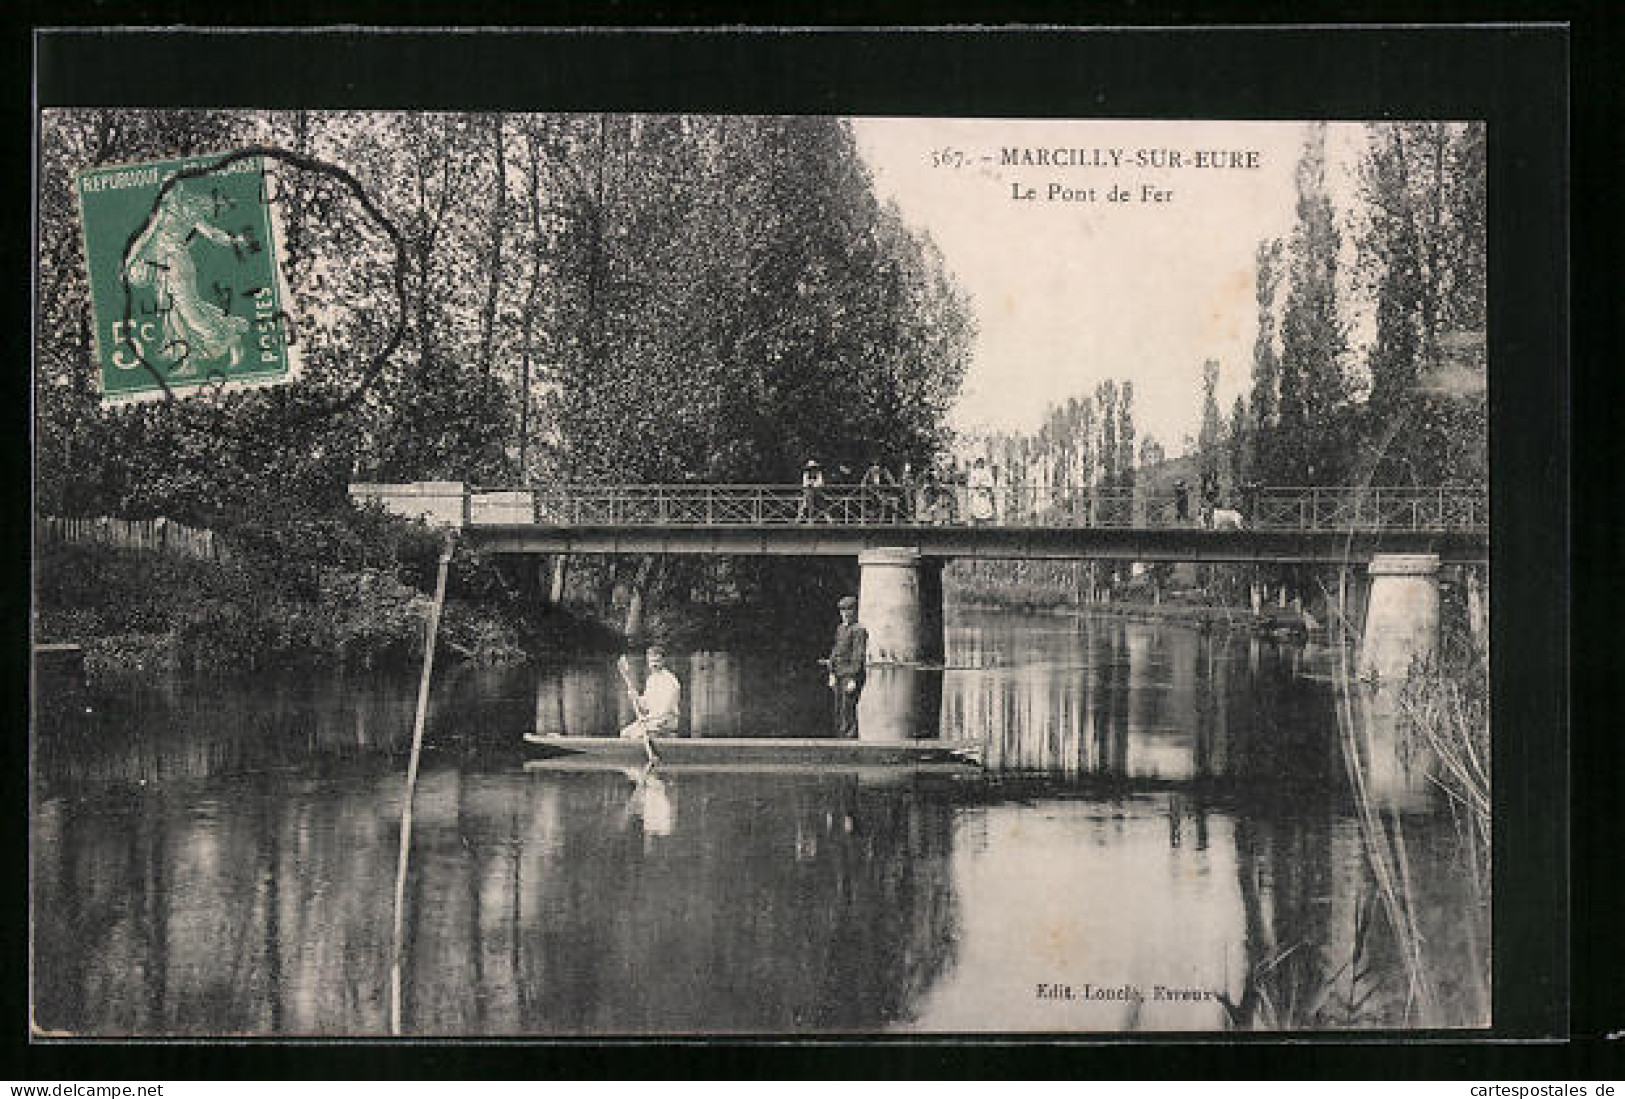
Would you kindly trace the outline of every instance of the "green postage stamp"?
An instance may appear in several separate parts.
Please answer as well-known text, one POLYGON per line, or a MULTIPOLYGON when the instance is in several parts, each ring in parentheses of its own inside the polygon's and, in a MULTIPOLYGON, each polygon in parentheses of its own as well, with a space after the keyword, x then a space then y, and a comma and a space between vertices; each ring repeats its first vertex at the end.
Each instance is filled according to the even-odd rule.
POLYGON ((103 397, 113 403, 288 381, 298 372, 286 289, 282 282, 273 202, 269 201, 264 158, 256 155, 229 161, 215 155, 82 170, 76 174, 103 397), (182 172, 201 169, 201 173, 174 178, 182 172))

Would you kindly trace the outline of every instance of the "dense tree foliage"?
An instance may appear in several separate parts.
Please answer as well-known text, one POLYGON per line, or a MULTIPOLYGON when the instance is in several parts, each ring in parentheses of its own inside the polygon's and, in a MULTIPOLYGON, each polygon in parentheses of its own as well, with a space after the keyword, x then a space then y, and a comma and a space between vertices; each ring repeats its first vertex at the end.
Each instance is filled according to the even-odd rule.
POLYGON ((554 163, 597 165, 592 174, 567 169, 559 191, 563 235, 556 254, 566 290, 555 305, 557 383, 546 400, 563 474, 578 479, 790 481, 809 456, 832 466, 921 461, 935 449, 940 420, 957 390, 971 334, 967 311, 930 243, 908 232, 896 211, 878 205, 847 126, 834 119, 603 118, 589 131, 564 135, 574 153, 552 157, 554 163))
POLYGON ((1299 164, 1297 222, 1289 242, 1262 241, 1256 260, 1258 323, 1250 404, 1233 409, 1229 433, 1236 441, 1231 475, 1277 485, 1359 483, 1421 486, 1482 483, 1486 476, 1487 422, 1483 388, 1485 315, 1484 132, 1479 124, 1372 124, 1358 168, 1359 201, 1349 210, 1336 211, 1327 192, 1324 130, 1313 129, 1299 164), (1349 350, 1356 303, 1357 298, 1370 312, 1370 331, 1359 356, 1349 350))
POLYGON ((1385 483, 1420 484, 1483 481, 1486 421, 1482 384, 1485 321, 1484 130, 1481 124, 1414 123, 1372 128, 1360 178, 1368 215, 1361 241, 1359 274, 1374 300, 1375 334, 1365 361, 1370 375, 1369 432, 1372 436, 1371 477, 1385 483))
MULTIPOLYGON (((200 525, 243 524, 289 500, 332 508, 350 480, 581 481, 791 481, 810 456, 832 469, 926 464, 945 444, 944 417, 960 386, 974 332, 970 310, 932 242, 877 199, 847 123, 833 118, 81 110, 46 112, 41 123, 36 463, 39 510, 52 514, 168 515, 200 525), (333 167, 330 173, 279 161, 272 170, 302 373, 293 385, 106 409, 100 402, 73 173, 85 167, 229 150, 264 143, 333 167)), ((1424 485, 1481 481, 1485 476, 1484 332, 1485 326, 1484 129, 1476 124, 1412 123, 1369 126, 1355 203, 1334 204, 1324 126, 1312 126, 1297 168, 1295 225, 1286 239, 1261 241, 1255 256, 1257 327, 1248 393, 1222 414, 1218 363, 1204 365, 1201 421, 1187 448, 1227 502, 1247 479, 1272 487, 1359 482, 1424 485)), ((1135 435, 1132 381, 1110 379, 1052 409, 1039 429, 979 440, 1003 483, 1050 489, 1127 489, 1155 449, 1135 435)), ((589 580, 607 593, 628 573, 679 592, 691 586, 691 567, 619 562, 589 580)), ((771 562, 736 565, 733 582, 774 591, 771 562)))
POLYGON ((1315 125, 1307 141, 1297 169, 1297 224, 1288 247, 1290 262, 1286 299, 1281 320, 1281 350, 1277 413, 1283 439, 1283 460, 1273 472, 1279 481, 1298 485, 1343 484, 1351 438, 1347 429, 1351 394, 1345 366, 1346 322, 1339 307, 1338 267, 1341 238, 1325 178, 1325 126, 1315 125))
MULTIPOLYGON (((345 486, 354 480, 455 480, 487 485, 571 481, 793 481, 809 456, 832 468, 928 461, 944 444, 943 418, 960 387, 974 333, 970 309, 932 242, 877 199, 847 122, 832 118, 308 112, 49 111, 42 117, 37 483, 42 514, 168 517, 225 530, 245 546, 269 529, 348 515, 345 486), (73 173, 90 166, 233 151, 251 145, 285 151, 269 168, 301 374, 293 384, 108 408, 101 403, 73 173)), ((745 597, 833 597, 852 582, 838 568, 785 583, 775 561, 722 563, 602 559, 570 571, 572 597, 606 606, 622 588, 684 600, 696 585, 745 597)), ((457 590, 534 588, 538 577, 468 569, 457 590)))
POLYGON ((266 491, 332 501, 350 479, 790 480, 806 456, 846 465, 924 459, 940 445, 940 422, 962 379, 973 331, 968 307, 931 243, 877 201, 847 124, 834 118, 89 111, 49 112, 42 127, 38 478, 43 511, 72 514, 169 514, 201 521, 254 503, 266 491), (356 179, 401 237, 407 262, 398 272, 389 236, 329 175, 278 164, 274 171, 304 373, 293 386, 106 409, 99 402, 72 173, 84 167, 253 145, 279 146, 335 166, 356 179), (357 381, 397 325, 402 343, 361 399, 332 415, 315 414, 357 381))

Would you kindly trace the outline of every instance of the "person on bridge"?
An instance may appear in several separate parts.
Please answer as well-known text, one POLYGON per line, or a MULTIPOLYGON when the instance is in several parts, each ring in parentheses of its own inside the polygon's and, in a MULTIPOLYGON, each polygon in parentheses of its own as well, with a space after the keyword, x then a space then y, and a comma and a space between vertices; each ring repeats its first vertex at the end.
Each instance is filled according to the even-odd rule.
POLYGON ((1256 527, 1258 519, 1258 503, 1261 486, 1257 478, 1249 478, 1242 484, 1242 511, 1247 521, 1256 527))
POLYGON ((1190 521, 1190 499, 1188 487, 1183 479, 1176 479, 1174 485, 1175 513, 1177 522, 1182 525, 1190 521))
POLYGON ((647 673, 643 692, 633 699, 638 718, 621 730, 621 737, 646 739, 652 736, 672 736, 678 731, 680 724, 681 685, 677 678, 665 665, 663 648, 651 645, 646 651, 647 673))
POLYGON ((940 486, 938 474, 934 465, 927 465, 923 469, 918 489, 915 518, 917 522, 940 524, 939 500, 940 486))
POLYGON ((949 471, 953 503, 953 522, 968 522, 970 518, 969 466, 961 466, 960 461, 956 458, 951 460, 949 471))
POLYGON ((816 520, 821 506, 822 490, 825 483, 823 471, 816 460, 809 459, 803 469, 801 481, 802 492, 797 514, 797 523, 812 522, 816 520))
POLYGON ((969 517, 976 525, 984 525, 993 521, 996 516, 995 498, 996 480, 984 457, 977 457, 968 475, 967 484, 969 495, 969 517))
POLYGON ((897 483, 891 474, 876 461, 870 463, 861 481, 862 494, 862 512, 865 520, 878 517, 881 522, 895 521, 897 510, 893 488, 897 483))
POLYGON ((934 467, 928 475, 928 488, 930 504, 931 522, 937 525, 957 523, 959 516, 956 481, 958 476, 950 464, 939 468, 934 467))
POLYGON ((857 708, 866 677, 867 630, 857 622, 857 599, 849 595, 841 598, 837 605, 841 620, 837 628, 829 659, 828 685, 834 693, 834 713, 835 737, 843 739, 855 739, 858 735, 857 708))

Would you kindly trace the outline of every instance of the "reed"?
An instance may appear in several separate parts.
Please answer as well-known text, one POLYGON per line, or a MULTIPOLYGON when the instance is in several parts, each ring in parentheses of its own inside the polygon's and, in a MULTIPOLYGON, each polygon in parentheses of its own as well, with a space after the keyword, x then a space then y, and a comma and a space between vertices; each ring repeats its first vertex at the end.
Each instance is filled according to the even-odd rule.
POLYGON ((1445 633, 1435 654, 1414 661, 1402 685, 1375 688, 1356 679, 1353 660, 1360 638, 1352 623, 1336 614, 1343 601, 1328 599, 1337 646, 1338 716, 1344 758, 1376 906, 1384 934, 1396 948, 1402 982, 1392 1025, 1473 1025, 1486 1021, 1489 1003, 1487 918, 1491 885, 1489 840, 1492 820, 1487 654, 1473 641, 1461 615, 1445 614, 1445 633), (1457 829, 1459 867, 1470 898, 1460 913, 1470 960, 1465 985, 1441 995, 1439 960, 1423 929, 1423 898, 1412 872, 1405 812, 1373 788, 1367 762, 1380 755, 1383 741, 1399 753, 1400 764, 1443 792, 1457 829))
POLYGON ((1492 817, 1492 766, 1488 696, 1488 670, 1480 650, 1460 638, 1447 638, 1438 655, 1417 661, 1397 697, 1397 712, 1405 749, 1435 763, 1428 779, 1450 799, 1452 806, 1470 826, 1479 851, 1487 858, 1490 845, 1492 817))
POLYGON ((1232 1029, 1271 1032, 1314 1030, 1357 1030, 1394 1025, 1385 997, 1386 976, 1372 955, 1371 936, 1379 896, 1368 884, 1355 899, 1346 958, 1339 947, 1302 940, 1274 949, 1248 969, 1240 1003, 1223 994, 1218 997, 1232 1029))

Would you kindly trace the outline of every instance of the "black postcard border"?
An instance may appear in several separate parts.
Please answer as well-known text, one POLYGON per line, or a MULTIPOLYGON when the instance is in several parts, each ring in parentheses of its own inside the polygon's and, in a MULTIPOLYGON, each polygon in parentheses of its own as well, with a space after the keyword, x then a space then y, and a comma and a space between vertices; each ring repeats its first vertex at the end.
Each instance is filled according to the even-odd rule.
MULTIPOLYGON (((31 37, 37 105, 206 106, 676 111, 1045 117, 1349 119, 1482 118, 1489 122, 1491 436, 1496 736, 1495 1040, 1562 1040, 1570 1034, 1569 895, 1569 433, 1569 30, 1557 25, 1461 27, 1221 27, 1162 29, 732 30, 457 32, 44 31, 31 37)), ((1266 1052, 1279 1071, 1311 1072, 1334 1046, 1346 1073, 1386 1073, 1433 1050, 1451 1059, 1485 1034, 1194 1037, 1172 1058, 1168 1042, 1012 1035, 1008 1040, 919 1040, 617 1043, 205 1044, 174 1042, 95 1047, 98 1075, 312 1077, 355 1069, 368 1076, 561 1073, 589 1076, 686 1072, 893 1075, 980 1074, 1004 1063, 1068 1075, 1134 1067, 1162 1076, 1243 1064, 1266 1052)), ((1612 1004, 1578 965, 1573 1034, 1601 1036, 1612 1004)), ((90 1046, 28 1044, 29 1075, 61 1076, 90 1046)), ((26 646, 6 686, 18 730, 26 727, 26 646)), ((7 983, 8 1017, 26 1032, 26 983, 7 983)), ((1498 1062, 1532 1047, 1479 1043, 1472 1056, 1498 1062)), ((26 974, 26 936, 14 927, 3 943, 26 974)), ((10 769, 11 805, 26 805, 26 768, 10 769)), ((14 525, 11 546, 27 562, 26 523, 14 525)), ((26 877, 24 819, 13 879, 26 877)), ((11 484, 27 484, 26 448, 11 484)), ((28 438, 26 398, 18 437, 28 438)))

